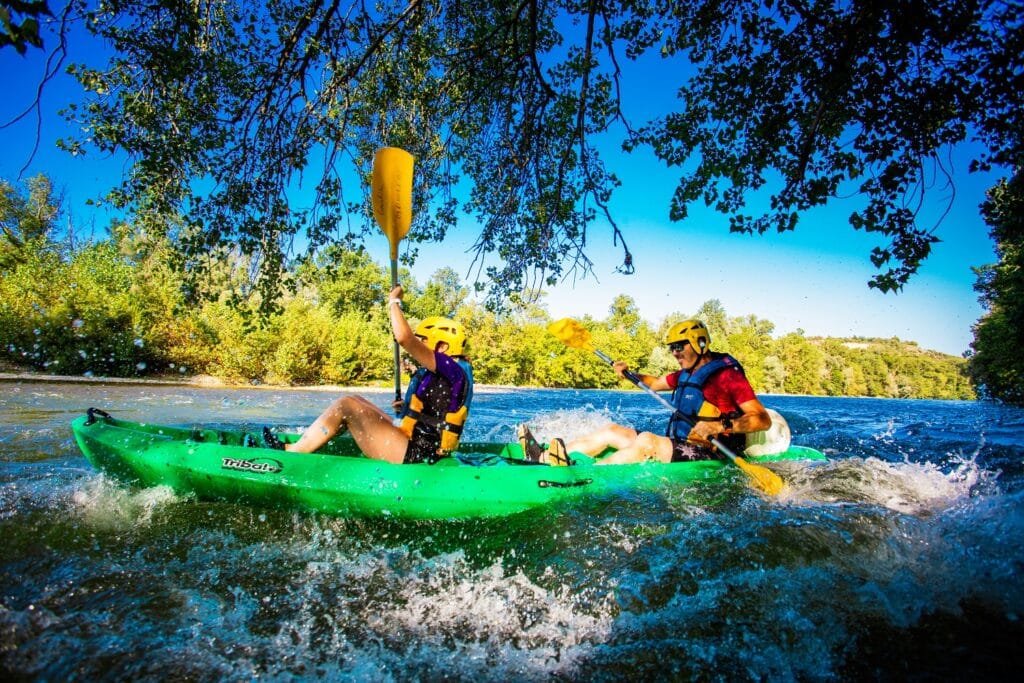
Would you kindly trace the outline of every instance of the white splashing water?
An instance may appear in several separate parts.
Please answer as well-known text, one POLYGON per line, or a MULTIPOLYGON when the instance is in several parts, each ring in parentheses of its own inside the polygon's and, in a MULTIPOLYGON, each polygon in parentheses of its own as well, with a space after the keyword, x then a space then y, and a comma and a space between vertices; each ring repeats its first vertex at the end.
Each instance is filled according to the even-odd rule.
POLYGON ((104 529, 127 529, 150 523, 154 515, 160 508, 179 502, 181 498, 169 486, 160 486, 134 491, 104 475, 100 474, 85 480, 71 495, 71 501, 78 514, 82 516, 89 524, 104 529))
POLYGON ((586 609, 580 606, 581 599, 549 572, 533 581, 521 572, 505 570, 500 560, 482 569, 470 566, 461 551, 427 558, 401 548, 327 561, 310 561, 292 597, 298 607, 279 645, 298 658, 326 650, 337 653, 348 677, 356 673, 348 664, 375 662, 376 667, 396 666, 405 671, 425 670, 459 672, 456 677, 476 677, 486 673, 487 680, 545 678, 551 675, 571 675, 575 661, 607 638, 613 624, 614 598, 610 595, 587 601, 586 609), (335 622, 322 634, 324 614, 331 614, 335 622), (380 586, 392 587, 386 594, 379 594, 380 586), (322 638, 332 639, 328 648, 322 638))
POLYGON ((903 514, 923 515, 946 509, 967 498, 980 487, 987 486, 994 482, 996 475, 980 467, 973 458, 955 458, 952 470, 945 472, 935 463, 891 462, 872 457, 866 458, 853 458, 812 464, 793 462, 773 463, 772 467, 787 483, 781 499, 786 502, 864 503, 878 505, 903 514))
MULTIPOLYGON (((528 423, 533 434, 541 442, 547 442, 556 437, 568 441, 601 428, 611 422, 622 422, 607 408, 597 408, 588 406, 539 414, 531 419, 528 423)), ((513 432, 510 439, 514 440, 515 436, 513 432)))

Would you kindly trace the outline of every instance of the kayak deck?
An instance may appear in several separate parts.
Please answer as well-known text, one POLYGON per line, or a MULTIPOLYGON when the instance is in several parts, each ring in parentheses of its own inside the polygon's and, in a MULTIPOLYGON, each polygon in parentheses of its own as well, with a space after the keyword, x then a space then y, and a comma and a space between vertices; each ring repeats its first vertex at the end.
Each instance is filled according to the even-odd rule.
MULTIPOLYGON (((513 514, 541 506, 606 493, 625 487, 652 488, 668 482, 694 481, 731 476, 738 470, 717 460, 669 464, 657 463, 598 466, 585 454, 569 454, 579 464, 571 467, 552 467, 524 461, 519 444, 493 443, 463 443, 457 456, 429 464, 398 465, 364 457, 350 436, 336 436, 315 453, 305 454, 246 446, 246 431, 177 427, 120 420, 92 408, 89 413, 74 420, 71 425, 77 444, 94 467, 126 483, 145 486, 167 485, 179 493, 205 499, 308 510, 343 516, 393 516, 427 519, 489 517, 513 514)), ((749 458, 752 463, 777 460, 822 460, 826 457, 813 449, 794 447, 778 455, 749 458)), ((278 434, 279 439, 290 443, 299 437, 295 434, 278 434)))

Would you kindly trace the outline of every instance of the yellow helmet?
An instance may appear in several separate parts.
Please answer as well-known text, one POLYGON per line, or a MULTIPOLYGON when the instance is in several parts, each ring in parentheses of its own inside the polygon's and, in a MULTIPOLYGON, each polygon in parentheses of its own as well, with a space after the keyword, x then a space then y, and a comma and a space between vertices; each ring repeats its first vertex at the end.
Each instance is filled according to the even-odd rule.
POLYGON ((696 352, 700 355, 707 351, 710 345, 710 335, 704 323, 699 320, 686 320, 672 326, 669 330, 666 337, 665 343, 670 345, 676 342, 689 342, 696 352))
POLYGON ((431 316, 420 322, 415 331, 416 335, 425 338, 426 345, 432 350, 436 350, 438 343, 445 342, 449 345, 446 354, 454 356, 462 355, 466 339, 463 327, 458 323, 450 319, 438 316, 431 316))

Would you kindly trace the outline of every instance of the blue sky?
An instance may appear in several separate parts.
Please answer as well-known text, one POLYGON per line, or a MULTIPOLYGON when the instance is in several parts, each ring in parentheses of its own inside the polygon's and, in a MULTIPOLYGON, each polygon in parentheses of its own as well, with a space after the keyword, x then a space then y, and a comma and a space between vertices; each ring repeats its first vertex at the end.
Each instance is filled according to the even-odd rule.
MULTIPOLYGON (((866 286, 876 272, 868 258, 873 246, 886 246, 879 238, 853 230, 846 222, 854 204, 848 202, 807 213, 794 233, 746 236, 728 233, 727 218, 695 204, 687 221, 675 224, 668 219, 669 200, 679 177, 678 169, 668 169, 646 152, 627 154, 611 143, 601 154, 623 183, 611 206, 634 257, 635 275, 615 274, 622 252, 612 245, 611 228, 600 221, 589 228, 588 253, 594 263, 594 276, 573 282, 571 278, 550 289, 545 301, 553 317, 592 315, 603 319, 617 294, 631 295, 645 318, 655 325, 672 312, 693 313, 705 300, 719 299, 730 316, 752 314, 775 323, 776 336, 801 329, 808 335, 896 337, 956 356, 965 352, 972 338, 971 326, 984 313, 972 288, 976 278, 970 268, 994 262, 993 246, 977 208, 999 174, 967 174, 970 148, 954 150, 952 163, 956 188, 951 211, 936 231, 940 241, 919 272, 899 294, 883 294, 866 286)), ((112 216, 84 204, 117 183, 124 161, 91 153, 76 159, 55 148, 54 141, 69 131, 56 112, 81 95, 72 78, 62 75, 44 91, 39 149, 22 178, 43 171, 65 192, 65 205, 78 228, 101 238, 112 216)), ((0 124, 7 123, 30 103, 44 68, 45 54, 31 50, 24 58, 9 48, 0 50, 0 73, 5 74, 5 96, 0 103, 0 124)), ((467 219, 441 245, 421 245, 415 276, 423 283, 435 269, 448 265, 468 277, 473 256, 469 250, 476 237, 474 222, 467 219)), ((34 146, 35 113, 0 130, 0 177, 16 182, 34 146)), ((650 92, 664 83, 659 69, 637 68, 624 94, 628 113, 638 117, 649 113, 650 92)), ((933 188, 923 214, 930 221, 944 211, 951 192, 933 188)), ((368 240, 367 246, 383 265, 388 259, 387 241, 382 236, 368 240)), ((72 43, 69 63, 81 59, 72 43)))
MULTIPOLYGON (((989 185, 963 173, 951 211, 938 230, 939 242, 919 272, 899 294, 883 294, 866 284, 876 272, 869 259, 871 248, 884 243, 849 226, 850 205, 816 210, 804 216, 796 230, 785 234, 745 235, 729 234, 726 217, 695 205, 685 223, 668 221, 669 202, 677 177, 652 159, 637 159, 635 154, 624 158, 618 170, 624 182, 612 207, 635 260, 636 273, 625 276, 614 271, 621 262, 621 250, 612 245, 611 228, 598 222, 590 230, 588 240, 595 276, 551 288, 544 300, 553 317, 590 315, 604 319, 615 296, 626 293, 636 301, 643 316, 654 324, 673 313, 693 314, 708 299, 718 299, 730 317, 752 314, 775 323, 776 336, 801 329, 809 336, 844 336, 895 337, 958 356, 969 348, 972 326, 984 312, 972 287, 976 278, 971 268, 996 260, 988 232, 976 209, 989 185)), ((464 225, 441 245, 421 246, 420 264, 427 275, 436 267, 470 260, 469 250, 475 236, 472 225, 464 225)), ((378 249, 385 253, 388 245, 382 236, 378 249)), ((934 211, 940 212, 945 204, 936 201, 934 211)))

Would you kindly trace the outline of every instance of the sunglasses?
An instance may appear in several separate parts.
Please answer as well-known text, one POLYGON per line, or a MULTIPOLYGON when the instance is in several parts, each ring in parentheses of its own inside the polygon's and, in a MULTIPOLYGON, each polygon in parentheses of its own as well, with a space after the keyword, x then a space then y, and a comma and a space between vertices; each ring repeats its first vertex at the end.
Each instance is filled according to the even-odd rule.
POLYGON ((689 343, 688 341, 677 341, 679 342, 674 342, 668 345, 670 352, 682 351, 689 343))

